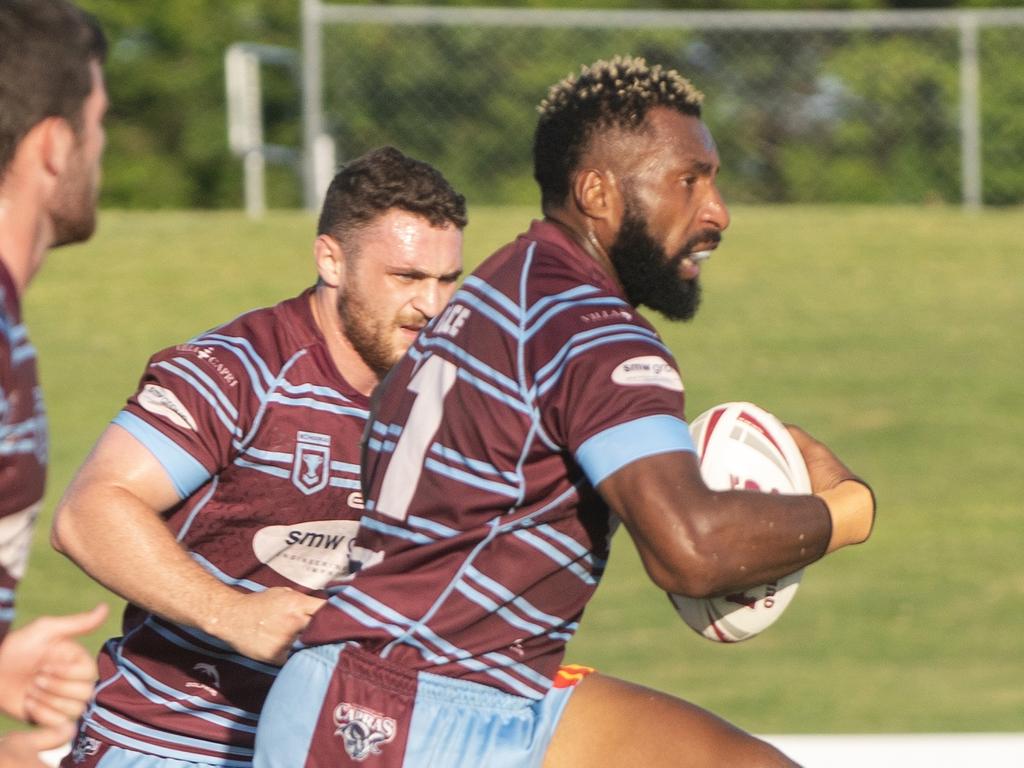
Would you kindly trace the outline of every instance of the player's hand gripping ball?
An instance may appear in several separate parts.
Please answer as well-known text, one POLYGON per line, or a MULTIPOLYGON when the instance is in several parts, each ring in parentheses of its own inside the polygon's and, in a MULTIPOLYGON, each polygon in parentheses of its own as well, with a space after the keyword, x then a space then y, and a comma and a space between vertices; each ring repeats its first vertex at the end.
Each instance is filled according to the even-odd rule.
MULTIPOLYGON (((803 458, 788 430, 776 417, 751 403, 731 402, 712 407, 694 420, 690 426, 704 482, 714 490, 745 489, 767 493, 806 494, 811 493, 811 485, 803 458)), ((669 593, 669 597, 682 619, 694 630, 710 640, 726 643, 738 642, 757 635, 777 620, 794 597, 803 573, 802 569, 776 581, 732 594, 710 598, 692 598, 669 593)))

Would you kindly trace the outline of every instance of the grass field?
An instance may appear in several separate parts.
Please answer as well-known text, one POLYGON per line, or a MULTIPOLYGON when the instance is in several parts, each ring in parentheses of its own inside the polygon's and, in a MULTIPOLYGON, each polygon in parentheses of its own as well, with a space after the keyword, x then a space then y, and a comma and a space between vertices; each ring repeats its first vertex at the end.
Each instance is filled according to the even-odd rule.
MULTIPOLYGON (((876 533, 869 544, 839 553, 808 569, 794 604, 772 630, 745 644, 719 647, 700 638, 676 619, 665 597, 646 580, 628 536, 619 535, 609 571, 568 657, 694 700, 757 732, 1021 731, 1024 713, 1024 560, 1019 554, 1024 526, 1024 472, 1020 469, 1024 360, 1024 285, 1015 270, 1023 254, 1020 210, 966 214, 951 208, 736 208, 730 232, 705 271, 705 305, 692 325, 658 324, 684 371, 690 416, 721 400, 750 399, 820 436, 874 485, 881 507, 876 533)), ((69 477, 135 384, 149 353, 259 305, 292 295, 312 281, 311 216, 279 212, 258 223, 225 213, 105 213, 94 241, 53 255, 29 294, 25 313, 39 356, 51 416, 52 468, 46 511, 20 597, 20 622, 40 613, 79 610, 110 596, 50 550, 45 536, 49 515, 69 477)), ((466 234, 470 265, 527 226, 532 209, 476 209, 466 234)), ((93 648, 118 628, 113 620, 88 641, 93 648)))

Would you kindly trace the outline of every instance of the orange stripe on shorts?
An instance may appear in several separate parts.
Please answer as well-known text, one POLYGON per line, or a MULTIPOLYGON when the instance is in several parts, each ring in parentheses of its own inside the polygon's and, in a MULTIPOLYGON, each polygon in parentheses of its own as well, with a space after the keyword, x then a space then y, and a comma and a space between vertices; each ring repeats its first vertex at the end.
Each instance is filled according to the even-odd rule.
POLYGON ((567 688, 575 686, 585 677, 596 670, 592 667, 576 664, 567 664, 560 667, 555 676, 553 682, 553 687, 557 689, 567 688))

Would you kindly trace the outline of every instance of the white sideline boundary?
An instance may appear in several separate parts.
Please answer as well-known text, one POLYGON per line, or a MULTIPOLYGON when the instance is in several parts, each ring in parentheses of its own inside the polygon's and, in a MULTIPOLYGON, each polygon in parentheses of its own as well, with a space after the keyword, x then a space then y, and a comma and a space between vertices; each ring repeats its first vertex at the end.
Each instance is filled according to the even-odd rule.
POLYGON ((764 735, 760 736, 806 768, 864 768, 904 768, 908 766, 925 766, 935 768, 1024 768, 1024 733, 965 733, 961 734, 883 734, 861 735, 764 735))
MULTIPOLYGON (((906 768, 910 766, 925 766, 935 768, 1024 768, 1024 733, 971 733, 967 734, 891 734, 869 735, 776 735, 760 736, 806 768, 906 768)), ((68 746, 39 755, 47 765, 55 766, 69 750, 68 746)))

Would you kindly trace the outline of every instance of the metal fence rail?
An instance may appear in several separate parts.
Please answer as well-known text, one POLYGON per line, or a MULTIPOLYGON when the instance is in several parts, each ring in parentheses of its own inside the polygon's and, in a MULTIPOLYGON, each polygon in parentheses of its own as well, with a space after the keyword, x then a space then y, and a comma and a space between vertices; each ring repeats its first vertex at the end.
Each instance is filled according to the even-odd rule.
POLYGON ((343 160, 387 141, 439 166, 475 202, 534 202, 529 153, 536 106, 551 83, 595 59, 628 52, 679 69, 708 94, 705 116, 719 143, 723 159, 723 187, 730 199, 753 202, 962 202, 966 207, 1024 201, 1024 175, 1015 170, 1024 150, 1024 76, 1013 63, 1024 46, 1024 9, 778 12, 536 10, 532 9, 343 5, 303 0, 302 55, 306 201, 314 207, 333 168, 318 167, 313 150, 329 134, 343 160))

